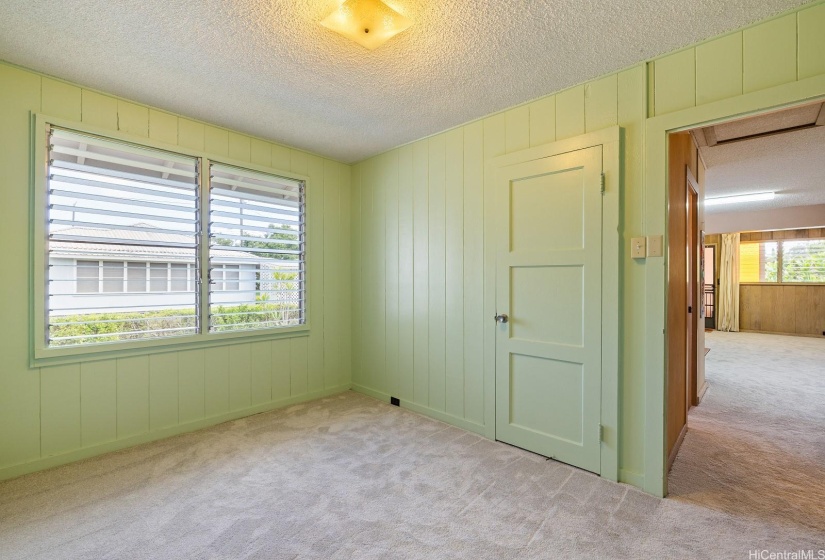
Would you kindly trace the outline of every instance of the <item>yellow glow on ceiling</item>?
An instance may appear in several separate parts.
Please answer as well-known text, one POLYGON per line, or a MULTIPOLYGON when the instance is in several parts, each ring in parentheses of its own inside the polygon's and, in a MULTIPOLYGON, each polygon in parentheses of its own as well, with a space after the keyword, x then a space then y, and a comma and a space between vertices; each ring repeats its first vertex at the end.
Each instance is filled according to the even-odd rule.
POLYGON ((380 0, 347 0, 322 21, 322 25, 360 44, 366 48, 372 50, 380 46, 397 34, 407 29, 411 24, 410 20, 391 8, 380 0))

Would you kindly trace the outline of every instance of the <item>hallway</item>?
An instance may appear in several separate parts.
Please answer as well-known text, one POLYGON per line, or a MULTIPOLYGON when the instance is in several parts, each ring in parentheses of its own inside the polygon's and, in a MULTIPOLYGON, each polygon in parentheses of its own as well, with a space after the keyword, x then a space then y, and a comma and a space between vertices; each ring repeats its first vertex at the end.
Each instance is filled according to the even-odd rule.
POLYGON ((712 332, 707 334, 706 344, 711 350, 707 356, 706 375, 710 387, 701 404, 691 410, 686 437, 669 477, 669 497, 733 515, 821 534, 825 543, 825 339, 748 333, 712 332))

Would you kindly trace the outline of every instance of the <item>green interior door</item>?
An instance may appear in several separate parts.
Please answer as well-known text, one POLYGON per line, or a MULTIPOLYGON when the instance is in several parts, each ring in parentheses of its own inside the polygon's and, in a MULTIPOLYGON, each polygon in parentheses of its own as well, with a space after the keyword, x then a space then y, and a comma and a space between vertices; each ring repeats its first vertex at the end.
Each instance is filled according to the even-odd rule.
POLYGON ((600 418, 602 341, 601 337, 602 283, 602 147, 591 148, 501 168, 496 178, 498 231, 496 302, 496 439, 599 474, 600 470, 600 418))

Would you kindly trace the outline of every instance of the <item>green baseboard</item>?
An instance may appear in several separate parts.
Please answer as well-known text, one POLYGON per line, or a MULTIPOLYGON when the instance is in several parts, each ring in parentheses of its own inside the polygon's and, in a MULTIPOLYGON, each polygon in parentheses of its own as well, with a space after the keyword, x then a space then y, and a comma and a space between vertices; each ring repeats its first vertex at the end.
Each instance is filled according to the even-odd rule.
POLYGON ((269 402, 211 417, 133 436, 38 459, 33 461, 10 466, 0 469, 0 481, 11 479, 24 475, 130 447, 201 429, 241 418, 340 393, 350 390, 351 385, 347 383, 332 388, 269 402))
MULTIPOLYGON (((417 404, 400 400, 400 407, 432 418, 483 436, 489 439, 493 439, 489 434, 486 426, 436 410, 417 404)), ((363 394, 384 402, 390 403, 390 395, 358 384, 352 384, 352 390, 363 394)))

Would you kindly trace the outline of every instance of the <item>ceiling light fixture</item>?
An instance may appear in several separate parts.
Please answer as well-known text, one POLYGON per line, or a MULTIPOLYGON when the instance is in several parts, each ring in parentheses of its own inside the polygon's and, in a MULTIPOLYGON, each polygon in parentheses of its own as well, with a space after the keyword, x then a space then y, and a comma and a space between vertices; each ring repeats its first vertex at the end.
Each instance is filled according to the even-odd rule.
POLYGON ((410 20, 390 7, 380 0, 345 0, 338 8, 321 21, 322 25, 360 44, 370 50, 375 49, 397 34, 407 29, 411 24, 410 20))
POLYGON ((711 206, 728 204, 748 202, 772 200, 775 198, 775 192, 766 192, 762 193, 759 193, 740 195, 712 198, 705 198, 705 206, 711 206))

